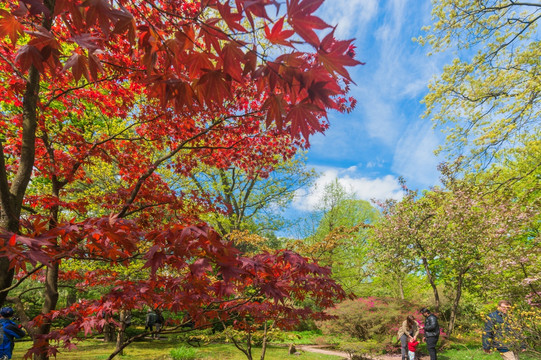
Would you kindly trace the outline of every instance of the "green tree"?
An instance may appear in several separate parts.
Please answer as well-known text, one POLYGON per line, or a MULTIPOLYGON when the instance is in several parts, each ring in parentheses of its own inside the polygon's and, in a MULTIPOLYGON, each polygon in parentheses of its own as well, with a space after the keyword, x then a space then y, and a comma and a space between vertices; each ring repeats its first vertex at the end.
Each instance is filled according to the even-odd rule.
POLYGON ((284 223, 281 213, 293 199, 295 191, 313 182, 315 171, 306 168, 306 157, 302 154, 293 158, 284 158, 280 156, 275 156, 272 162, 260 163, 250 169, 244 169, 238 166, 232 166, 225 168, 202 166, 195 170, 191 176, 183 181, 183 192, 197 191, 217 207, 217 211, 205 214, 203 219, 209 222, 220 234, 224 236, 233 232, 246 230, 252 233, 263 234, 280 229, 284 223))
POLYGON ((368 257, 368 241, 371 231, 371 224, 375 222, 380 213, 368 202, 358 199, 335 179, 332 183, 325 185, 322 198, 313 213, 305 219, 306 229, 313 229, 301 240, 296 242, 295 245, 301 253, 308 254, 324 264, 333 267, 333 277, 347 290, 354 293, 359 292, 362 283, 366 277, 368 257))
MULTIPOLYGON (((490 298, 502 297, 535 303, 541 303, 541 219, 538 214, 531 217, 527 228, 520 236, 510 239, 501 251, 493 253, 492 266, 489 273, 499 278, 497 287, 492 280, 484 282, 485 286, 481 289, 484 295, 490 298)), ((527 146, 506 149, 501 155, 501 160, 494 164, 484 176, 488 178, 487 186, 483 191, 487 193, 504 189, 512 193, 515 201, 534 209, 541 209, 541 169, 538 165, 541 161, 541 139, 540 134, 530 134, 530 139, 527 146)))
POLYGON ((460 303, 464 290, 482 284, 484 275, 494 256, 504 250, 513 239, 523 235, 531 217, 538 213, 535 209, 522 203, 507 189, 489 193, 483 193, 484 184, 478 184, 469 179, 457 179, 455 168, 441 166, 443 187, 425 192, 422 197, 407 196, 400 203, 392 204, 389 210, 384 210, 386 217, 385 222, 379 223, 375 230, 376 238, 380 243, 383 262, 386 257, 393 266, 413 261, 423 265, 423 269, 434 291, 436 307, 440 306, 437 282, 444 284, 451 294, 450 312, 448 330, 449 335, 453 332, 460 303))
POLYGON ((538 23, 541 17, 541 6, 540 2, 508 0, 444 0, 433 2, 433 23, 426 28, 427 36, 419 39, 420 43, 430 45, 435 53, 455 49, 455 58, 429 86, 430 90, 424 101, 427 106, 426 116, 431 117, 435 125, 447 129, 447 142, 441 149, 451 158, 463 154, 470 160, 466 164, 475 166, 488 164, 495 160, 494 156, 508 148, 522 145, 527 134, 539 134, 541 113, 541 40, 539 36, 538 23))

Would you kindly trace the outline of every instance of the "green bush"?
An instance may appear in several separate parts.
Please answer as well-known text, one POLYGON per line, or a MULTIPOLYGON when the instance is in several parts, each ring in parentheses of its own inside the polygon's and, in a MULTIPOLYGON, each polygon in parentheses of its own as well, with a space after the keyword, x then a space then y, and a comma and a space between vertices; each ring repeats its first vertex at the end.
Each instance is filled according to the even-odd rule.
POLYGON ((182 347, 174 349, 172 349, 170 353, 171 357, 175 360, 190 360, 197 359, 198 355, 198 351, 196 349, 182 346, 182 347))
POLYGON ((383 352, 382 346, 378 341, 374 340, 370 340, 362 342, 349 342, 341 343, 338 347, 338 349, 347 353, 350 359, 357 359, 361 360, 368 359, 372 359, 371 355, 375 354, 379 354, 383 352))
POLYGON ((364 351, 375 353, 383 353, 394 352, 399 349, 396 337, 397 332, 402 323, 409 314, 416 316, 419 323, 422 317, 416 312, 419 306, 403 300, 388 298, 382 298, 368 297, 345 301, 336 306, 333 310, 327 311, 335 318, 319 323, 320 328, 324 334, 329 335, 342 336, 345 342, 365 342, 364 351))

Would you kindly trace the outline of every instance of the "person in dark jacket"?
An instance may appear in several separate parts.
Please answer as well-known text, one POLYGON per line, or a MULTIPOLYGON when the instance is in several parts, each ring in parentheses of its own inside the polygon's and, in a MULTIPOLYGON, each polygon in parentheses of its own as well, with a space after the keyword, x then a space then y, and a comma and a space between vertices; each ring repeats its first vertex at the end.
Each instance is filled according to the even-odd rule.
MULTIPOLYGON (((518 360, 518 357, 513 350, 513 345, 518 348, 520 340, 518 334, 512 328, 507 320, 507 314, 512 305, 508 300, 502 300, 498 302, 497 310, 489 314, 488 314, 483 333, 482 340, 483 350, 488 353, 494 348, 498 351, 504 360, 518 360)), ((524 345, 521 349, 525 350, 524 345)))
POLYGON ((419 311, 425 317, 424 332, 424 341, 426 341, 427 347, 428 352, 430 356, 430 360, 437 360, 436 345, 440 334, 440 330, 437 318, 434 314, 432 314, 428 308, 424 308, 419 311))
MULTIPOLYGON (((152 333, 154 331, 154 327, 156 324, 157 319, 157 315, 152 309, 148 309, 148 310, 145 321, 145 330, 149 329, 148 330, 152 333)), ((154 334, 152 336, 154 339, 154 334)))
POLYGON ((10 320, 14 313, 14 310, 10 307, 3 307, 0 311, 1 318, 0 319, 0 336, 1 340, 0 351, 0 359, 11 359, 13 351, 14 345, 14 339, 18 339, 25 336, 25 332, 14 321, 10 320))

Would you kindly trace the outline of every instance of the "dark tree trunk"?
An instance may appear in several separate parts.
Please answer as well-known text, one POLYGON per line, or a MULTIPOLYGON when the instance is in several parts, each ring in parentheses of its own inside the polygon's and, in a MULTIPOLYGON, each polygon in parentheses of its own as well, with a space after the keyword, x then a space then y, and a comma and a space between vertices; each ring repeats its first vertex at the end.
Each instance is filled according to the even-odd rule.
POLYGON ((103 333, 104 335, 104 341, 107 342, 115 342, 116 344, 116 326, 112 323, 107 323, 104 327, 103 333))
POLYGON ((398 287, 400 299, 404 300, 405 299, 403 283, 403 278, 402 280, 401 274, 399 274, 398 279, 398 287))
POLYGON ((435 312, 438 312, 440 307, 440 302, 439 293, 437 287, 435 283, 434 277, 431 271, 427 260, 426 257, 423 257, 422 260, 427 276, 427 278, 432 288, 434 297, 435 307, 435 312))
POLYGON ((123 355, 123 345, 126 341, 127 338, 126 333, 126 329, 128 321, 127 320, 130 315, 128 310, 121 310, 120 313, 120 327, 118 330, 116 342, 116 347, 115 351, 120 355, 123 355))
MULTIPOLYGON (((10 185, 8 181, 8 174, 6 170, 4 156, 4 147, 0 146, 1 151, 0 158, 0 199, 1 203, 0 220, 0 229, 17 234, 19 233, 19 223, 22 206, 27 187, 31 178, 35 160, 35 147, 37 123, 37 106, 39 98, 40 80, 40 72, 32 65, 29 70, 22 106, 22 127, 21 150, 18 169, 10 185)), ((4 304, 13 280, 14 272, 9 266, 9 261, 0 253, 0 307, 4 304)), ((44 17, 42 25, 45 29, 50 30, 52 26, 52 17, 44 17)), ((55 0, 45 0, 44 4, 52 13, 55 6, 55 0)))

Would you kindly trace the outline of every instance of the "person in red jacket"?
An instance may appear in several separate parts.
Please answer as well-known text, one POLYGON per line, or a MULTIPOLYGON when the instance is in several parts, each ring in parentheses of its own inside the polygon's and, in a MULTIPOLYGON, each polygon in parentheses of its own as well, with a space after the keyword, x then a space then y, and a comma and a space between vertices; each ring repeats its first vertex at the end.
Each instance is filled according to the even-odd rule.
POLYGON ((409 360, 415 360, 417 347, 419 345, 419 341, 418 341, 414 338, 408 342, 408 350, 409 360))

